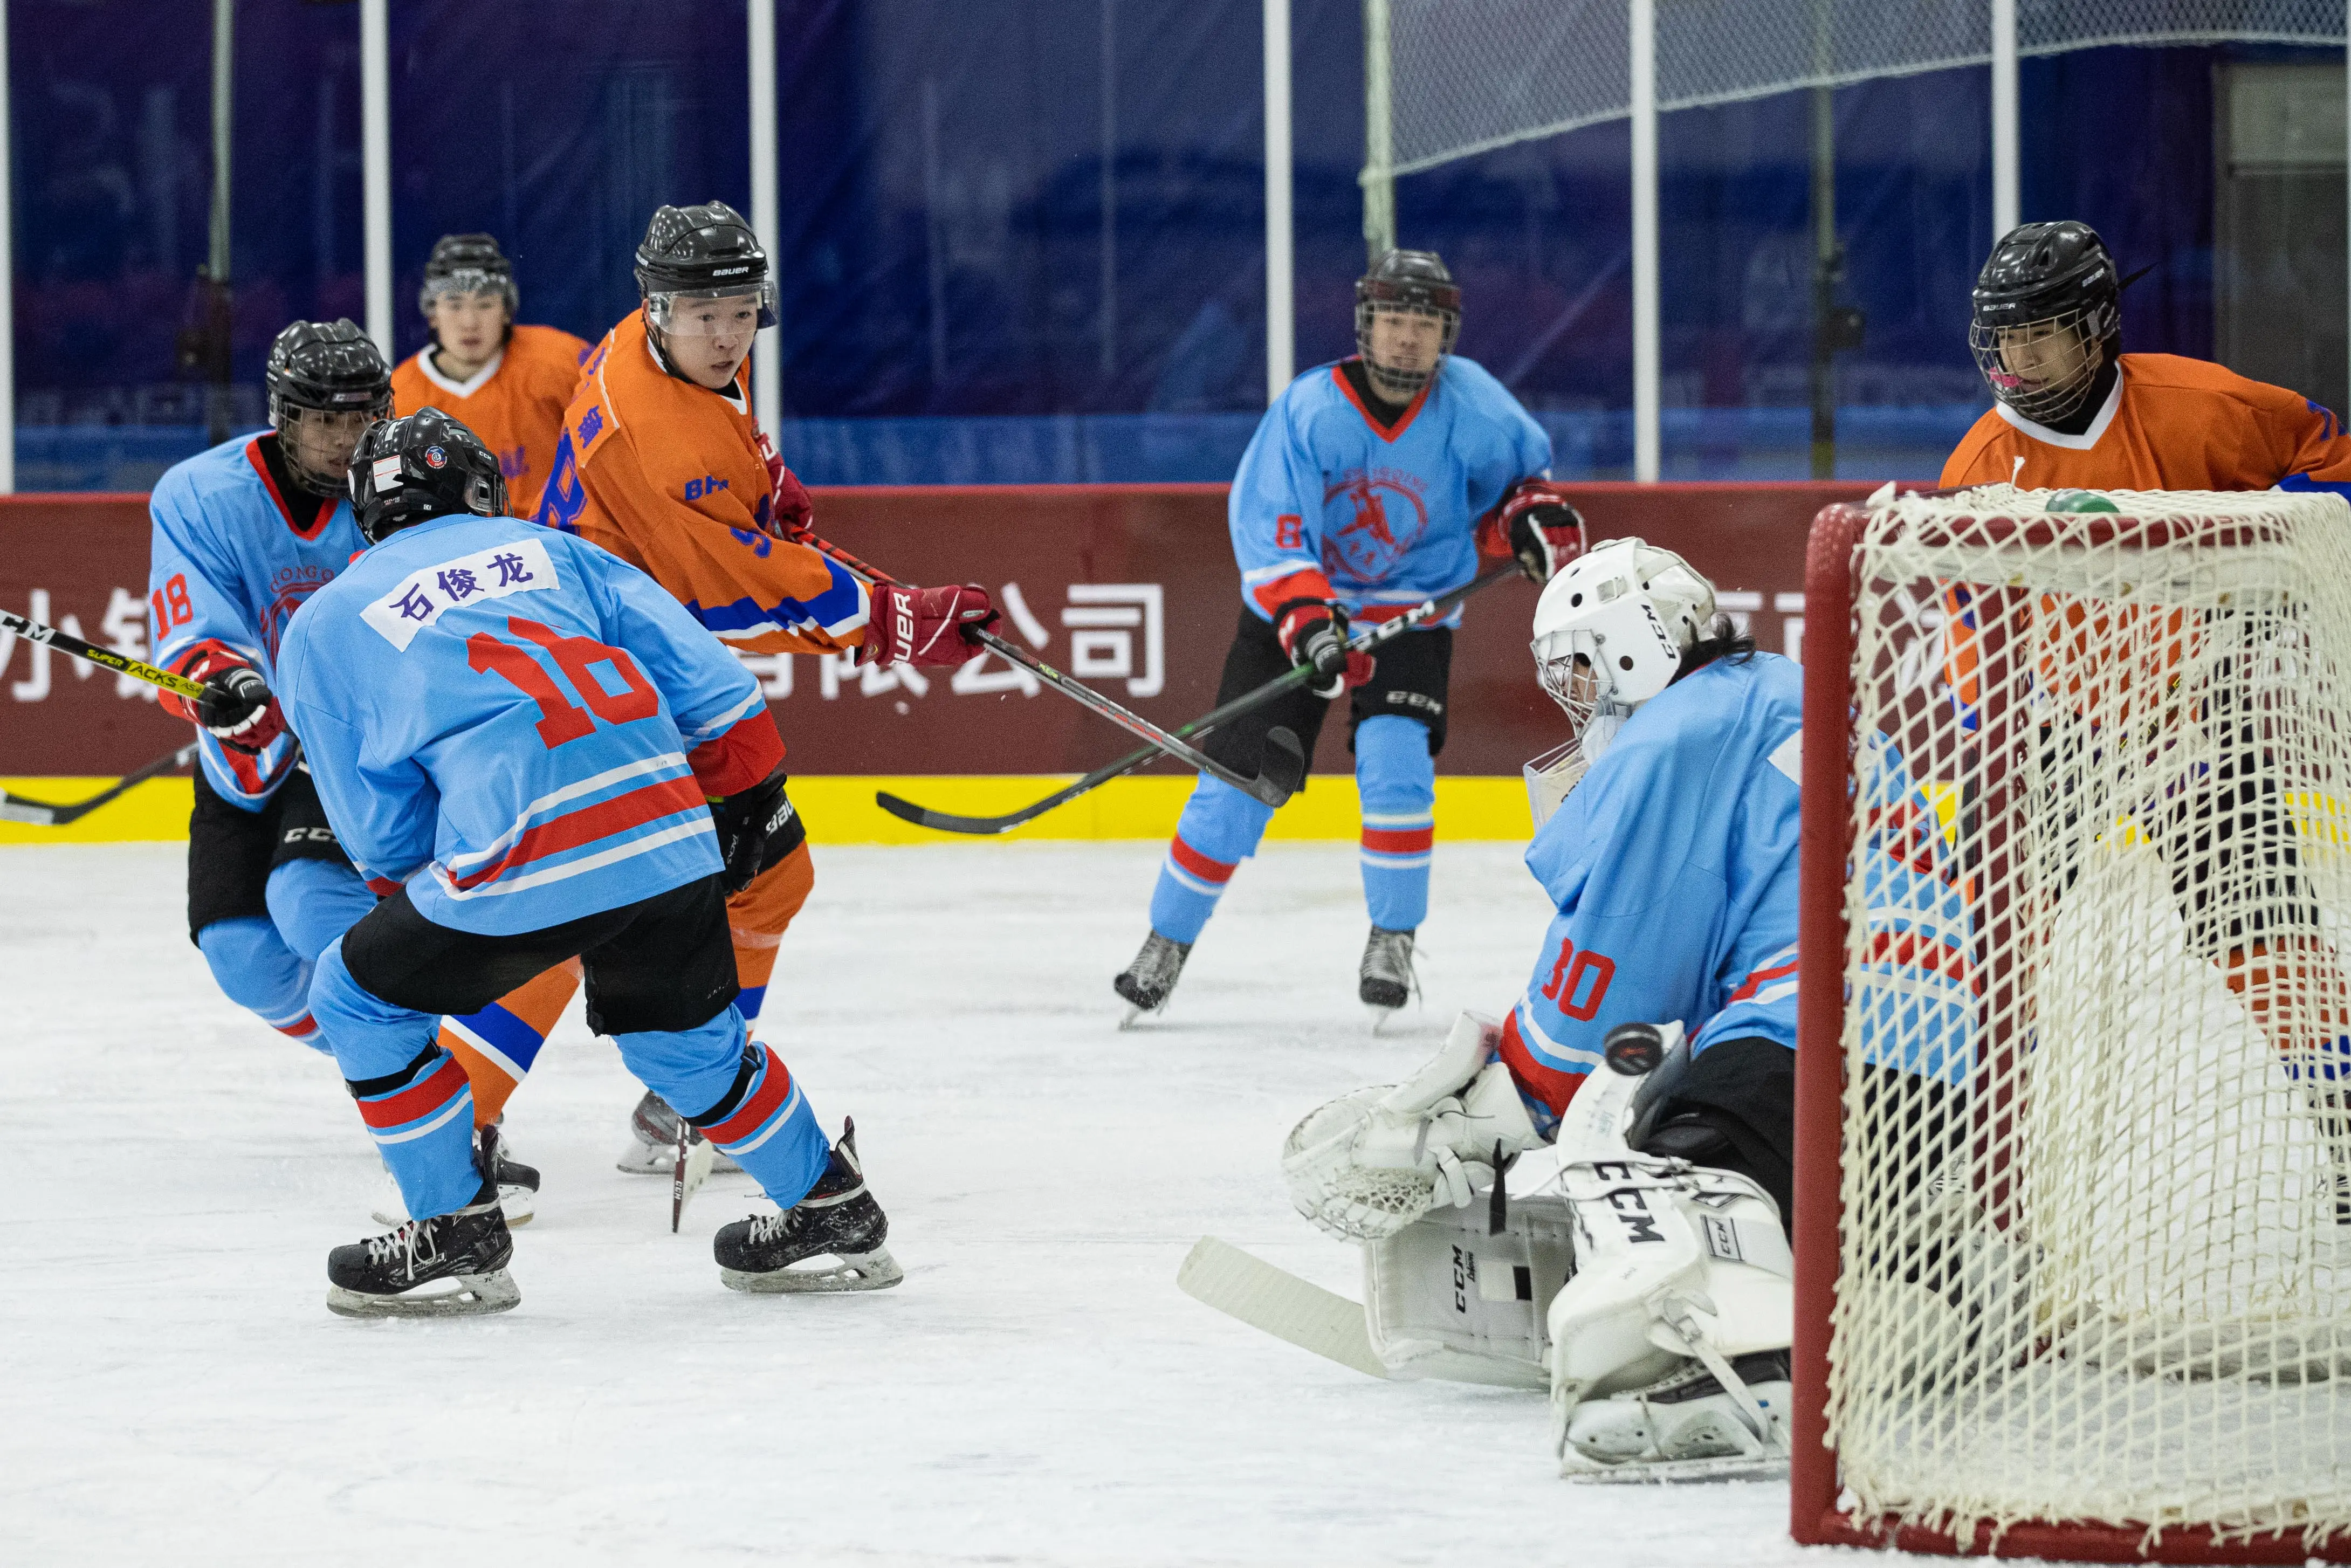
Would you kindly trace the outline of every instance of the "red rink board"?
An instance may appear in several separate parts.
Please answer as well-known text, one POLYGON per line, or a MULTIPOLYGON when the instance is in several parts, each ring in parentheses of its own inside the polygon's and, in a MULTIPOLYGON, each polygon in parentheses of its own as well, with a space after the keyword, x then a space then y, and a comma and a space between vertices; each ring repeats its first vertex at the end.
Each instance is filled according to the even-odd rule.
MULTIPOLYGON (((1040 655, 1169 727, 1209 707, 1240 604, 1225 517, 1223 485, 834 488, 815 491, 818 525, 828 538, 910 581, 977 580, 1005 598, 1016 587, 1029 623, 1006 634, 1042 642, 1040 655)), ((922 674, 923 691, 885 672, 868 677, 799 655, 789 660, 790 694, 781 695, 782 670, 766 670, 795 774, 1071 773, 1086 770, 1129 748, 1126 737, 1059 696, 1005 689, 957 692, 946 675, 922 674)), ((1727 593, 1766 650, 1785 651, 1800 634, 1806 526, 1824 504, 1861 498, 1871 485, 1802 483, 1573 486, 1595 539, 1634 533, 1683 553, 1727 593)), ((57 623, 69 615, 89 640, 144 654, 149 524, 141 495, 0 497, 0 606, 57 623)), ((138 767, 184 738, 186 727, 162 714, 141 689, 121 695, 111 674, 0 635, 0 774, 110 776, 138 767)), ((1507 776, 1558 739, 1558 716, 1532 681, 1527 649, 1533 590, 1511 582, 1473 601, 1455 652, 1449 737, 1440 773, 1507 776)), ((1351 772, 1343 722, 1325 726, 1315 770, 1351 772)), ((1008 680, 993 658, 979 674, 1008 680)))

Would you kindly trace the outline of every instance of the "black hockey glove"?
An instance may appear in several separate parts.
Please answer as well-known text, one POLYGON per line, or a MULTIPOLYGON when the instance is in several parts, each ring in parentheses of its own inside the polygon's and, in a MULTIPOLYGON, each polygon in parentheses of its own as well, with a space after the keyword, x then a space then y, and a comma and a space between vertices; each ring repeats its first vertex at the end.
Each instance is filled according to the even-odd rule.
POLYGON ((1331 698, 1371 678, 1376 662, 1369 655, 1352 652, 1347 643, 1348 622, 1343 608, 1320 600, 1293 601, 1279 608, 1273 617, 1278 643, 1295 665, 1311 665, 1318 678, 1311 689, 1317 697, 1331 698))
POLYGON ((194 702, 198 721, 225 747, 249 754, 257 754, 286 731, 286 726, 281 707, 260 674, 250 666, 238 664, 206 678, 203 695, 194 702))
POLYGON ((785 792, 787 775, 780 770, 760 784, 709 803, 724 864, 722 885, 730 895, 742 890, 759 874, 768 844, 790 820, 794 810, 785 792))

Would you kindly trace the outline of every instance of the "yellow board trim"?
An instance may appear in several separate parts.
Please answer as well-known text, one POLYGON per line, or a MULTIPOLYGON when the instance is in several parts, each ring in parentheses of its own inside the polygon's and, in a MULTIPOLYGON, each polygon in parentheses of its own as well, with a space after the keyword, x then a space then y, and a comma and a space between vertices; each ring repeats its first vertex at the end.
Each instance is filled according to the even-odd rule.
MULTIPOLYGON (((931 808, 967 815, 1004 813, 1039 799, 1075 776, 806 776, 793 777, 789 791, 819 844, 990 842, 923 829, 888 814, 873 803, 879 789, 931 808)), ((1171 835, 1194 781, 1189 778, 1148 776, 1120 779, 1002 837, 1042 841, 1163 840, 1171 835)), ((184 778, 152 780, 68 828, 0 822, 0 845, 184 841, 192 805, 192 781, 184 778)), ((1525 785, 1520 778, 1441 777, 1437 780, 1436 829, 1439 841, 1527 841, 1532 832, 1525 785)), ((1359 834, 1361 808, 1353 778, 1320 775, 1275 815, 1266 836, 1274 841, 1353 841, 1359 834)), ((114 782, 109 778, 0 778, 0 786, 16 797, 61 804, 89 798, 114 782)))

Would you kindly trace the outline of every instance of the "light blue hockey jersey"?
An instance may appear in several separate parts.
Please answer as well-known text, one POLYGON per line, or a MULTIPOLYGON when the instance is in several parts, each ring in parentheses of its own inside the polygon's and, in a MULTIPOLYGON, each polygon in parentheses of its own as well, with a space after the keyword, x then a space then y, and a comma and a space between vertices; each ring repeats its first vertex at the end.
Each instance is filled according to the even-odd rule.
POLYGON ((1337 362, 1301 374, 1270 405, 1240 462, 1228 498, 1228 522, 1246 601, 1263 619, 1288 599, 1334 597, 1358 620, 1393 614, 1469 582, 1478 569, 1472 526, 1517 480, 1547 473, 1552 456, 1548 436, 1499 382, 1478 363, 1457 355, 1445 358, 1437 374, 1387 434, 1365 413, 1337 362))
MULTIPOLYGON (((335 577, 364 545, 345 499, 333 504, 298 492, 282 497, 266 471, 256 436, 234 439, 174 465, 164 474, 151 495, 150 662, 175 670, 209 643, 229 649, 254 665, 273 685, 276 654, 287 624, 306 600, 335 577)), ((199 735, 205 779, 225 798, 249 810, 259 810, 295 765, 295 742, 283 737, 257 756, 228 750, 208 734, 199 735)))
POLYGON ((278 653, 279 693, 343 848, 381 892, 402 883, 418 910, 438 925, 495 936, 530 931, 641 900, 720 870, 716 834, 687 754, 765 707, 754 677, 649 577, 590 543, 520 519, 458 515, 403 529, 371 549, 298 612, 278 653))
MULTIPOLYGON (((1744 661, 1717 660, 1671 685, 1632 715, 1531 845, 1525 862, 1557 907, 1532 976, 1505 1025, 1501 1053, 1540 1121, 1552 1124, 1601 1057, 1607 1032, 1625 1021, 1682 1022, 1697 1054, 1723 1040, 1759 1037, 1794 1049, 1797 1011, 1802 670, 1780 655, 1758 653, 1744 661)), ((1864 1031, 1871 1060, 1956 1082, 1964 1078, 1970 1022, 1967 921, 1937 821, 1888 743, 1865 746, 1860 798, 1865 812, 1859 852, 1865 902, 1864 1031)))

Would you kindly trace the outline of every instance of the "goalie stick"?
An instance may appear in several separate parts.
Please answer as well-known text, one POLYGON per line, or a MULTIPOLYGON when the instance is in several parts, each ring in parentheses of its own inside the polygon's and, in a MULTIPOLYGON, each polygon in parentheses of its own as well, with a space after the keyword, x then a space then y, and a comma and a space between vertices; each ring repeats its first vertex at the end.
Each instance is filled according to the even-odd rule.
POLYGON ((1350 1299, 1322 1289, 1214 1237, 1202 1237, 1179 1266, 1177 1287, 1199 1301, 1242 1322, 1353 1370, 1384 1380, 1391 1376, 1372 1348, 1364 1308, 1350 1299))
MULTIPOLYGON (((1295 734, 1278 727, 1268 736, 1268 766, 1255 778, 1247 777, 1227 768, 1105 695, 1061 673, 1029 652, 991 632, 979 630, 976 638, 983 646, 1035 674, 1042 682, 1189 767, 1211 774, 1270 806, 1281 806, 1301 785, 1307 765, 1295 734)), ((803 528, 786 536, 820 551, 871 581, 899 587, 898 580, 803 528)))
MULTIPOLYGON (((1027 807, 998 817, 973 817, 930 810, 882 790, 876 793, 876 803, 902 820, 943 831, 976 835, 1001 834, 1154 760, 1160 751, 1155 746, 1137 749, 1027 807)), ((1522 574, 1515 563, 1497 569, 1448 593, 1422 602, 1399 617, 1375 624, 1350 641, 1350 652, 1369 653, 1405 632, 1444 617, 1468 598, 1496 582, 1522 574)), ((1311 681, 1317 674, 1310 665, 1300 665, 1251 691, 1235 698, 1171 732, 1176 737, 1197 737, 1311 681)))
POLYGON ((68 826, 150 779, 184 766, 196 754, 197 743, 192 741, 124 777, 99 793, 85 800, 66 804, 55 804, 10 796, 5 789, 0 789, 0 821, 58 827, 68 826))

